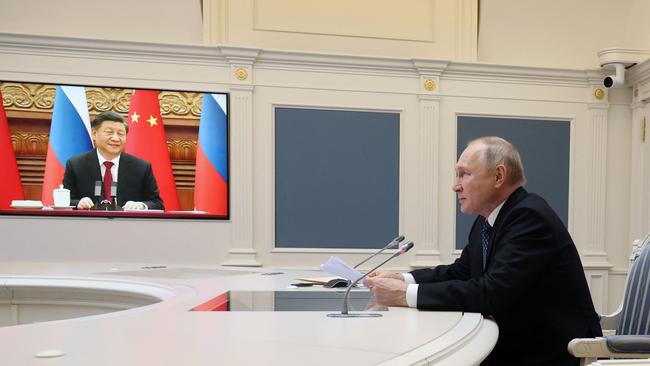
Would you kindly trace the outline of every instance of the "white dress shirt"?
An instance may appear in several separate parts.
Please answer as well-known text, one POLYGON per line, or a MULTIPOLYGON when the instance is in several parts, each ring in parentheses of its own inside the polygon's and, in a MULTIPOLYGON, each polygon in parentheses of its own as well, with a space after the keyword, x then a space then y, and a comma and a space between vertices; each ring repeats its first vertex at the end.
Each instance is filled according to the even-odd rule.
POLYGON ((106 168, 103 162, 110 161, 114 164, 111 168, 111 171, 113 183, 118 181, 118 170, 120 157, 119 155, 115 158, 113 160, 109 160, 103 157, 100 152, 101 151, 97 150, 97 154, 100 166, 102 180, 104 176, 106 171, 106 168))

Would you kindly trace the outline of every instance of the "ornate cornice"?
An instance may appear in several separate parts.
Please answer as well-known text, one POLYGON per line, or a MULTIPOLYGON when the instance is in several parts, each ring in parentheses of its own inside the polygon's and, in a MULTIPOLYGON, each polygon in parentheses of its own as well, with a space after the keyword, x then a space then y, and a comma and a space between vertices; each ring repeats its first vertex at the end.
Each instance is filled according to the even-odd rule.
MULTIPOLYGON (((5 82, 0 84, 2 91, 4 108, 9 111, 24 111, 52 113, 56 86, 45 84, 19 83, 5 82)), ((202 99, 202 93, 190 92, 161 91, 159 97, 162 116, 167 118, 200 119, 202 99)), ((120 113, 128 113, 132 89, 126 89, 95 87, 85 87, 89 113, 97 113, 110 110, 120 113)))
POLYGON ((190 161, 194 162, 196 159, 197 145, 197 141, 193 140, 180 140, 175 139, 167 141, 168 148, 170 155, 170 159, 176 161, 190 161))
POLYGON ((16 155, 21 156, 25 155, 28 156, 45 156, 48 150, 49 134, 29 132, 16 132, 11 135, 12 141, 16 155))
MULTIPOLYGON (((425 69, 432 68, 442 79, 550 85, 574 86, 583 87, 591 82, 585 74, 585 70, 504 65, 495 65, 471 62, 458 62, 442 60, 416 59, 336 54, 211 45, 187 45, 138 42, 41 35, 5 33, 0 32, 0 56, 5 54, 20 55, 28 57, 52 56, 84 60, 89 59, 105 59, 115 63, 138 61, 160 65, 165 64, 206 65, 219 68, 229 66, 237 68, 248 64, 248 80, 252 78, 254 69, 326 72, 378 76, 396 76, 413 77, 417 76, 425 69)), ((205 82, 205 79, 193 79, 186 77, 183 82, 205 82)), ((233 83, 230 79, 212 81, 227 83, 233 83)), ((20 71, 29 74, 29 69, 20 71)), ((146 72, 142 77, 147 78, 146 72)))
POLYGON ((40 84, 14 83, 5 82, 0 84, 2 92, 3 103, 6 110, 37 111, 47 112, 51 113, 54 104, 55 86, 40 84))

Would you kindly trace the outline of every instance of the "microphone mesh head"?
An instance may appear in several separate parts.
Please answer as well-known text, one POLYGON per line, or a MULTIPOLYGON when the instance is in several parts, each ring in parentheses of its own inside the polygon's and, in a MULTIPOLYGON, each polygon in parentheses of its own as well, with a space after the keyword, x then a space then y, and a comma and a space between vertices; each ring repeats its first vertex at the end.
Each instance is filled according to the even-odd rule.
POLYGON ((401 255, 402 254, 410 250, 414 245, 415 244, 411 241, 409 242, 401 247, 399 251, 400 251, 401 255))

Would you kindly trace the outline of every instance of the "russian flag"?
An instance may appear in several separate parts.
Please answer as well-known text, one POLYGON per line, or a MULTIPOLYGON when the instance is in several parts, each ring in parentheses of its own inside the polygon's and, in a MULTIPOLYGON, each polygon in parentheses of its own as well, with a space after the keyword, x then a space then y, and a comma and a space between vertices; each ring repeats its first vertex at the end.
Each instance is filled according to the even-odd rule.
POLYGON ((93 149, 90 121, 88 111, 85 91, 84 87, 70 86, 57 86, 55 96, 46 161, 42 193, 41 199, 44 205, 49 206, 53 205, 53 190, 59 187, 63 179, 66 164, 68 159, 89 150, 93 149))
POLYGON ((213 214, 228 215, 228 145, 227 106, 226 95, 220 94, 209 94, 204 94, 200 121, 196 165, 194 200, 195 209, 213 214))

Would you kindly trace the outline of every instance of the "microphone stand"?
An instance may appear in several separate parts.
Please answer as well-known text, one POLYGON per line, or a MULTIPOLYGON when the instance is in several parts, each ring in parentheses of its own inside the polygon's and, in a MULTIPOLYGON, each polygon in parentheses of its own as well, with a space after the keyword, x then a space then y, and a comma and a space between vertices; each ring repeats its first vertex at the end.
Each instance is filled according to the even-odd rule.
POLYGON ((402 235, 395 238, 384 247, 370 256, 365 259, 354 266, 355 269, 369 260, 373 258, 387 249, 391 249, 398 246, 399 243, 403 241, 406 238, 402 235))
POLYGON ((360 281, 380 267, 389 261, 398 256, 405 253, 409 250, 414 246, 413 242, 409 242, 401 247, 399 251, 396 252, 390 257, 354 281, 348 287, 345 294, 342 309, 340 313, 331 313, 326 315, 329 317, 343 318, 354 317, 382 317, 382 314, 374 313, 348 313, 349 306, 348 302, 351 289, 360 281))

